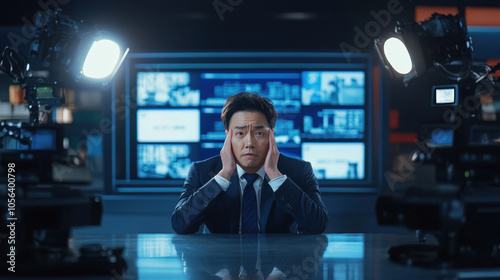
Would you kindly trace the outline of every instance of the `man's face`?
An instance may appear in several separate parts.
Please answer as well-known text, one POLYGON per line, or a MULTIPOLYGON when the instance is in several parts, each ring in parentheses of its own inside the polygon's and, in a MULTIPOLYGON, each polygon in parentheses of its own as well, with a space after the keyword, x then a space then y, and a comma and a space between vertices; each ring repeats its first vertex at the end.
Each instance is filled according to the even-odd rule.
POLYGON ((269 146, 269 124, 264 114, 257 111, 240 111, 233 114, 229 123, 229 128, 232 129, 232 149, 237 163, 248 173, 256 173, 260 167, 264 164, 267 154, 269 146))

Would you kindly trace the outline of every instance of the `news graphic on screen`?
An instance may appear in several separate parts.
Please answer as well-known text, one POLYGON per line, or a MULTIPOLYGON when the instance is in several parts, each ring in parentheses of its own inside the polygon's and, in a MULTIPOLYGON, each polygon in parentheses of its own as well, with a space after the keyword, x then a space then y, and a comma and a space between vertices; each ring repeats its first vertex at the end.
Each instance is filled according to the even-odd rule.
POLYGON ((365 175, 365 150, 364 143, 302 143, 302 158, 312 164, 314 173, 318 179, 351 179, 349 180, 363 179, 365 175))
POLYGON ((256 92, 273 100, 275 106, 280 107, 292 106, 300 102, 301 94, 300 89, 301 85, 300 72, 291 73, 269 72, 232 72, 223 72, 201 73, 201 79, 200 83, 202 91, 202 105, 207 106, 223 106, 227 98, 239 92, 256 92))
POLYGON ((226 137, 225 129, 224 125, 221 120, 222 107, 215 108, 211 107, 206 107, 201 109, 201 139, 204 141, 224 141, 226 137))
POLYGON ((112 150, 113 168, 110 173, 114 175, 110 183, 116 191, 154 189, 180 188, 194 162, 220 155, 226 136, 226 129, 221 120, 222 108, 228 98, 239 92, 256 93, 271 100, 278 114, 274 129, 277 146, 281 154, 311 162, 314 173, 324 187, 350 187, 367 186, 373 184, 372 169, 376 167, 370 154, 373 146, 373 103, 371 91, 371 56, 362 54, 352 58, 354 64, 346 64, 343 54, 308 54, 303 56, 298 53, 236 53, 168 54, 139 54, 128 56, 128 69, 125 73, 126 89, 123 97, 115 90, 116 100, 129 100, 124 120, 116 118, 117 128, 114 136, 116 151, 112 150))
POLYGON ((304 137, 311 139, 327 139, 350 138, 360 139, 364 137, 364 130, 365 126, 364 121, 364 110, 358 109, 348 109, 304 108, 302 113, 303 117, 303 125, 304 137))
POLYGON ((200 139, 200 111, 196 109, 139 109, 137 112, 137 141, 141 143, 156 142, 198 142, 200 139))
POLYGON ((227 98, 239 92, 256 92, 265 97, 271 99, 278 114, 280 116, 276 123, 275 130, 275 136, 278 147, 287 147, 300 145, 300 129, 301 93, 300 89, 301 81, 300 73, 296 72, 291 73, 275 72, 215 72, 211 73, 201 73, 202 105, 209 106, 217 106, 218 110, 214 108, 210 108, 203 107, 203 122, 209 122, 205 127, 218 127, 218 132, 210 131, 204 134, 204 128, 202 128, 202 137, 208 140, 217 140, 224 141, 225 136, 220 129, 225 129, 220 120, 221 109, 227 98), (217 112, 217 114, 209 114, 208 112, 217 112))
POLYGON ((139 72, 137 75, 137 106, 160 106, 165 105, 177 107, 188 106, 198 106, 200 101, 199 81, 187 72, 139 72))
POLYGON ((174 179, 183 179, 187 177, 190 168, 193 162, 192 162, 191 158, 197 155, 197 149, 195 145, 183 144, 140 144, 137 146, 138 150, 137 169, 139 178, 174 179))
POLYGON ((220 152, 223 147, 224 143, 222 142, 202 142, 201 145, 201 158, 206 159, 214 156, 220 154, 220 152))
POLYGON ((275 138, 278 148, 293 147, 299 147, 302 140, 301 137, 301 129, 300 131, 301 120, 292 115, 292 116, 285 115, 276 121, 274 132, 275 132, 275 138))
POLYGON ((363 105, 365 101, 364 99, 365 91, 365 73, 362 71, 304 71, 302 74, 303 83, 302 90, 302 101, 303 105, 363 105))

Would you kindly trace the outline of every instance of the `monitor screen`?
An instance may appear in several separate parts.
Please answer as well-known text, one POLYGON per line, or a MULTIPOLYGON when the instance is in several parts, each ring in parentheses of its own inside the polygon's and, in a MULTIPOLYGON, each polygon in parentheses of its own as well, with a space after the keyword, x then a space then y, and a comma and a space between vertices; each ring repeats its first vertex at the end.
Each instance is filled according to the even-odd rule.
POLYGON ((200 139, 200 111, 192 109, 137 109, 137 141, 140 143, 163 142, 198 142, 200 139))
POLYGON ((432 91, 432 106, 453 106, 458 104, 458 85, 441 85, 439 86, 433 86, 432 91))
POLYGON ((421 125, 421 138, 426 139, 425 144, 429 147, 433 148, 440 147, 452 147, 454 139, 454 133, 455 129, 453 127, 450 123, 425 123, 421 125))
POLYGON ((280 154, 307 160, 312 164, 314 173, 324 188, 347 188, 374 187, 373 137, 372 67, 370 54, 357 54, 351 63, 347 63, 343 55, 337 53, 164 53, 160 54, 131 54, 126 61, 124 79, 115 83, 111 101, 113 112, 111 117, 116 127, 111 134, 109 155, 112 163, 110 183, 113 192, 138 192, 179 190, 183 183, 193 162, 219 155, 225 139, 225 129, 221 119, 222 108, 228 97, 240 92, 255 92, 272 100, 278 114, 275 130, 275 137, 280 154))
POLYGON ((163 179, 179 179, 186 178, 190 167, 193 162, 192 159, 199 158, 199 149, 197 145, 183 144, 138 144, 137 149, 138 156, 137 161, 137 177, 140 178, 163 179))
POLYGON ((335 143, 323 142, 305 143, 302 146, 302 158, 307 161, 311 162, 315 176, 319 179, 346 179, 355 180, 364 179, 365 175, 365 148, 364 143, 351 143, 339 142, 335 143))
POLYGON ((19 134, 25 138, 30 140, 23 141, 10 137, 5 137, 2 142, 3 146, 3 149, 10 150, 16 150, 58 152, 62 149, 62 134, 61 127, 51 126, 45 125, 41 125, 37 127, 32 127, 28 125, 24 126, 19 130, 19 134))

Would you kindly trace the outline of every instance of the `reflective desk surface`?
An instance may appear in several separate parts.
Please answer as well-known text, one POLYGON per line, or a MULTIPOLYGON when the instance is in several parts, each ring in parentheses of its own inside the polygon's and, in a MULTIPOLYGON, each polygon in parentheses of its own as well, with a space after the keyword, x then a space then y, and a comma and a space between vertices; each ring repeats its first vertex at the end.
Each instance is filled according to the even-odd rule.
POLYGON ((127 264, 127 270, 122 274, 114 268, 98 276, 82 277, 75 275, 64 277, 22 277, 22 279, 104 279, 127 280, 167 279, 191 279, 195 280, 212 279, 329 279, 485 279, 500 279, 500 268, 466 269, 436 267, 426 268, 392 262, 388 259, 387 251, 392 245, 417 244, 414 234, 335 234, 313 235, 215 235, 137 234, 129 235, 81 235, 72 237, 69 242, 70 247, 77 249, 89 244, 100 244, 109 248, 124 248, 122 255, 127 264))

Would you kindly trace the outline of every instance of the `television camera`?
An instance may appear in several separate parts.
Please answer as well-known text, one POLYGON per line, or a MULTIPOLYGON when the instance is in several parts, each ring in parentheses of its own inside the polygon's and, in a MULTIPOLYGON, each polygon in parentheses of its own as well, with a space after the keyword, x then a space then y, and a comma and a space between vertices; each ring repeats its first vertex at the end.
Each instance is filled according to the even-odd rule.
POLYGON ((478 266, 500 266, 500 227, 496 226, 500 219, 500 110, 498 104, 500 97, 500 81, 492 75, 500 66, 475 65, 472 61, 472 46, 463 17, 459 15, 455 16, 434 14, 429 20, 419 23, 398 23, 395 35, 376 40, 376 48, 385 66, 395 77, 402 78, 405 83, 432 68, 442 75, 450 83, 432 86, 430 107, 443 113, 442 118, 436 122, 422 124, 418 143, 423 143, 422 148, 411 155, 415 165, 434 164, 436 172, 436 187, 418 186, 411 187, 400 193, 379 196, 376 206, 377 221, 381 225, 403 226, 416 231, 418 239, 422 244, 395 246, 388 251, 392 260, 416 265, 461 267, 478 266), (426 233, 436 236, 437 244, 424 244, 426 233), (394 67, 394 58, 402 54, 396 62, 406 61, 407 65, 394 67), (398 47, 399 52, 390 46, 389 39, 398 47))
POLYGON ((97 29, 85 30, 81 24, 58 10, 37 14, 37 32, 30 46, 31 59, 26 59, 19 51, 7 46, 3 51, 0 61, 0 70, 8 75, 14 83, 20 85, 24 101, 29 111, 29 120, 0 120, 0 175, 2 179, 0 197, 5 203, 0 204, 2 231, 6 230, 7 242, 0 242, 1 256, 8 259, 2 262, 0 273, 13 272, 23 275, 72 275, 120 273, 127 267, 121 255, 121 249, 109 249, 95 244, 81 247, 78 254, 68 246, 71 227, 101 224, 102 204, 99 196, 88 196, 72 186, 90 184, 91 176, 80 156, 70 153, 63 146, 63 126, 51 122, 52 108, 65 104, 65 88, 57 81, 71 79, 73 83, 96 81, 102 86, 106 84, 116 72, 128 51, 109 39, 106 33, 97 29), (47 70, 52 77, 43 77, 31 68, 33 64, 47 70))

